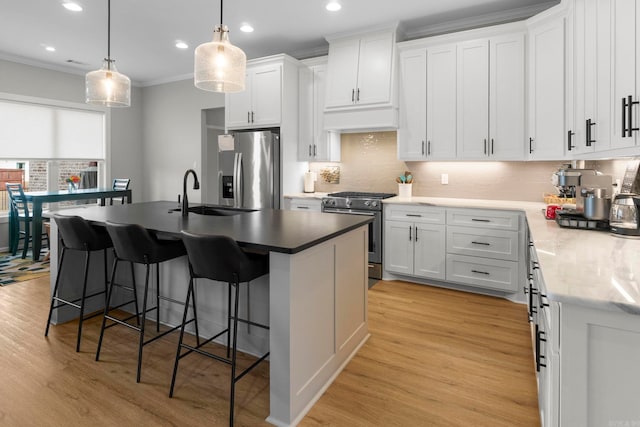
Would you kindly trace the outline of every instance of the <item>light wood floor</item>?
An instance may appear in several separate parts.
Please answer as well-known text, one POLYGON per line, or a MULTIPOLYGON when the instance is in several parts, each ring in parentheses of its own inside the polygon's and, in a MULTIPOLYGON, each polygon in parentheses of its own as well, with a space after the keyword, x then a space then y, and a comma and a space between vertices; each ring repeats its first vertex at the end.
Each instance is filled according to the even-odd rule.
MULTIPOLYGON (((370 339, 300 424, 309 426, 539 426, 535 376, 525 307, 500 299, 399 282, 379 282, 369 292, 370 339)), ((146 346, 140 385, 135 382, 136 356, 136 334, 119 326, 107 331, 100 362, 94 361, 100 319, 95 318, 85 323, 81 353, 74 352, 77 322, 52 327, 48 339, 43 336, 48 307, 48 277, 0 288, 0 426, 181 426, 226 425, 228 415, 228 367, 197 355, 182 359, 174 398, 169 399, 168 394, 177 337, 171 336, 146 346)), ((238 382, 235 425, 268 425, 264 420, 269 414, 268 365, 264 364, 238 382)))

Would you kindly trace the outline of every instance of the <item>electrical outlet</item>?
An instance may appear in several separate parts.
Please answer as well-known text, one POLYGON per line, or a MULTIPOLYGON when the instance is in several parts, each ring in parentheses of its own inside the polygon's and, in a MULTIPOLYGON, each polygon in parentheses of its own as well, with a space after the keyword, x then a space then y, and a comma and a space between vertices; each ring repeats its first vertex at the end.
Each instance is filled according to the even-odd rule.
POLYGON ((441 175, 441 184, 446 185, 448 184, 448 174, 444 173, 442 174, 441 175))

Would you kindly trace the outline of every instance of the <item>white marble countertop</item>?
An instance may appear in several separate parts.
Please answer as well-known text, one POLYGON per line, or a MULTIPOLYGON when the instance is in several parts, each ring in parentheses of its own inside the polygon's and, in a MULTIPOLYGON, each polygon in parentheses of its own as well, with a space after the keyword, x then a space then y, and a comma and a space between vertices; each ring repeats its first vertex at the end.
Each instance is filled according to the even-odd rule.
POLYGON ((383 203, 408 204, 422 204, 446 207, 454 207, 516 210, 525 212, 546 288, 548 298, 556 301, 636 314, 640 314, 640 239, 626 238, 602 231, 575 229, 559 227, 554 220, 546 220, 542 212, 547 204, 530 202, 422 197, 403 198, 395 197, 389 199, 385 199, 383 203))
POLYGON ((296 193, 286 194, 285 193, 284 198, 305 198, 320 199, 327 196, 328 193, 324 192, 315 192, 313 193, 296 193))

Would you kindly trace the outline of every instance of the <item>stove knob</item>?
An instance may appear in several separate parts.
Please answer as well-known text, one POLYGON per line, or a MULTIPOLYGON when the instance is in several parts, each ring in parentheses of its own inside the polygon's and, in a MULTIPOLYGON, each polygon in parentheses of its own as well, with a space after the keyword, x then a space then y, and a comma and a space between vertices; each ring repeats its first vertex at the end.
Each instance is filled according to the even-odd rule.
POLYGON ((353 202, 349 199, 346 200, 346 205, 347 207, 351 207, 352 203, 353 202))
POLYGON ((366 206, 370 206, 371 202, 367 200, 367 201, 364 202, 365 207, 366 206))
POLYGON ((378 206, 378 202, 376 201, 372 201, 371 204, 372 207, 376 207, 378 206))

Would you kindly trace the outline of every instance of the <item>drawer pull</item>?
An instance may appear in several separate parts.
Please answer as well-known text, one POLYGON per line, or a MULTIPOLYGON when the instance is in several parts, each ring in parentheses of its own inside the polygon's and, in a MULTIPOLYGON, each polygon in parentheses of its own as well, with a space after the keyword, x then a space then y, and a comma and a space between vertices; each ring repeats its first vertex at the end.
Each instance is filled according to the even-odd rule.
POLYGON ((305 206, 298 206, 297 209, 309 209, 309 207, 305 206))
POLYGON ((491 222, 490 220, 486 219, 482 219, 472 218, 471 221, 480 222, 491 222))
POLYGON ((406 214, 407 217, 422 217, 422 215, 420 214, 406 214))
POLYGON ((490 246, 490 243, 483 242, 479 242, 473 241, 471 243, 473 244, 486 246, 490 246))
POLYGON ((472 268, 471 272, 474 273, 486 275, 491 275, 489 274, 491 273, 482 271, 474 270, 472 268))

